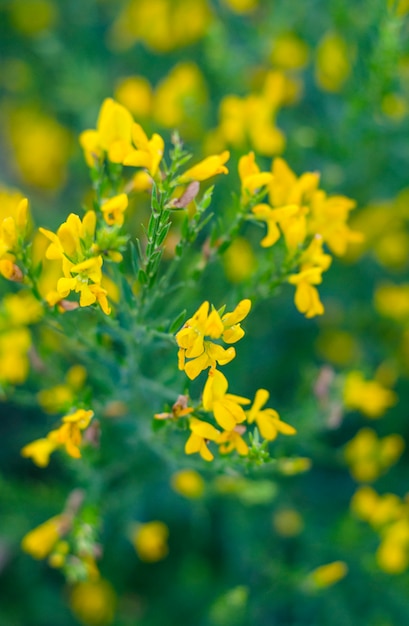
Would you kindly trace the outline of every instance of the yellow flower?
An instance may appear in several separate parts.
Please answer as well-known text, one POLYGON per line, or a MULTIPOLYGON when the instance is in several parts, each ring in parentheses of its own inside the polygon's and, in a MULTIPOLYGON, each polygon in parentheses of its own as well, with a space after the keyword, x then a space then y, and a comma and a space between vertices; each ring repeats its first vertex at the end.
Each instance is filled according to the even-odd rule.
POLYGON ((267 225, 267 235, 262 239, 260 243, 262 247, 270 247, 275 244, 280 237, 281 233, 277 225, 284 221, 286 228, 285 232, 288 234, 288 219, 299 213, 299 207, 294 204, 272 209, 268 204, 262 203, 263 204, 258 204, 252 208, 252 212, 257 220, 265 221, 267 225))
POLYGON ((64 515, 59 515, 51 518, 25 535, 22 540, 21 545, 22 550, 34 558, 39 560, 47 557, 52 551, 54 547, 66 530, 67 524, 67 519, 64 515))
POLYGON ((248 445, 244 440, 242 436, 246 430, 243 425, 236 425, 233 430, 228 431, 224 431, 219 437, 217 442, 219 445, 219 451, 223 454, 227 454, 235 450, 236 450, 239 455, 243 456, 247 456, 249 451, 248 445))
POLYGON ((103 215, 105 220, 108 225, 122 226, 124 221, 124 213, 128 206, 128 196, 124 193, 117 195, 102 203, 101 208, 103 215))
POLYGON ((344 561, 337 561, 318 567, 311 572, 308 577, 308 582, 312 584, 314 588, 320 589, 332 586, 344 578, 348 572, 348 567, 344 561))
POLYGON ((314 267, 301 271, 297 274, 289 275, 288 282, 296 286, 294 302, 298 310, 308 318, 311 318, 317 315, 322 315, 324 312, 324 308, 319 297, 318 290, 313 286, 322 283, 322 268, 318 267, 314 267))
POLYGON ((360 371, 351 371, 346 378, 343 393, 345 407, 350 410, 358 410, 371 419, 376 419, 381 417, 388 408, 396 404, 397 400, 397 394, 381 385, 378 381, 374 380, 366 381, 360 371))
POLYGON ((376 432, 368 428, 363 428, 345 445, 345 458, 349 466, 350 471, 355 480, 363 482, 370 482, 375 480, 395 463, 396 463, 403 451, 405 446, 404 441, 400 435, 394 434, 382 438, 378 438, 376 432))
POLYGON ((56 430, 51 431, 48 436, 51 442, 61 446, 63 445, 68 455, 74 458, 81 458, 81 453, 79 447, 82 441, 82 431, 87 429, 94 414, 92 410, 79 409, 73 413, 65 416, 62 419, 63 424, 56 430))
POLYGON ((120 80, 116 87, 115 96, 119 103, 132 113, 137 119, 147 117, 151 113, 152 105, 152 90, 150 84, 146 78, 141 76, 130 76, 120 80))
POLYGON ((221 339, 227 343, 236 343, 245 333, 239 324, 247 315, 251 307, 251 301, 244 298, 233 311, 222 316, 213 308, 209 314, 209 302, 205 302, 201 305, 192 318, 188 320, 176 335, 176 340, 179 347, 178 355, 179 369, 184 370, 190 379, 195 379, 206 367, 216 367, 216 364, 223 365, 231 361, 235 356, 235 350, 231 347, 225 350, 221 345, 205 340, 205 336, 211 339, 221 339), (186 358, 191 360, 186 363, 186 358))
POLYGON ((135 525, 132 532, 131 540, 140 559, 146 562, 156 562, 165 558, 169 552, 167 543, 169 532, 168 527, 162 521, 152 521, 147 523, 135 525))
POLYGON ((127 154, 132 151, 131 138, 131 131, 133 123, 133 118, 127 109, 110 98, 104 100, 99 113, 96 130, 87 130, 80 134, 80 143, 85 153, 85 157, 89 166, 93 167, 103 154, 106 154, 109 160, 115 163, 122 163, 127 154))
POLYGON ((181 184, 187 183, 193 181, 201 182, 218 174, 227 174, 229 169, 224 165, 230 157, 229 151, 225 151, 218 155, 209 156, 179 176, 178 181, 181 184))
POLYGON ((241 157, 239 161, 238 169, 241 182, 241 186, 242 194, 248 193, 252 194, 256 193, 259 189, 268 184, 272 181, 273 177, 272 172, 260 172, 260 169, 255 161, 255 155, 253 151, 241 157))
POLYGON ((39 467, 44 467, 48 466, 51 453, 54 452, 58 445, 57 443, 47 438, 42 438, 34 441, 28 444, 22 448, 21 453, 22 456, 28 458, 32 458, 33 462, 39 467))
POLYGON ((228 382, 224 375, 219 371, 212 368, 209 372, 207 381, 203 391, 203 408, 207 411, 213 412, 216 421, 225 431, 233 431, 238 423, 245 421, 246 417, 241 405, 250 403, 249 399, 236 395, 226 393, 228 388, 228 382))
POLYGON ((69 600, 69 604, 72 611, 78 620, 86 626, 107 626, 113 622, 115 613, 116 601, 116 595, 114 590, 110 583, 101 578, 96 580, 81 581, 75 584, 70 591, 69 600))
POLYGON ((129 152, 123 160, 123 164, 129 166, 141 167, 146 168, 153 178, 156 174, 164 152, 164 141, 161 136, 155 133, 150 140, 140 125, 135 122, 132 126, 132 138, 136 149, 129 152))
POLYGON ((271 441, 275 439, 279 433, 287 435, 292 435, 296 434, 296 430, 291 426, 280 420, 279 414, 273 409, 268 408, 262 410, 262 408, 268 400, 270 395, 268 391, 264 389, 260 389, 256 392, 253 404, 249 411, 246 412, 247 418, 247 422, 250 424, 255 421, 260 432, 263 438, 271 441))
POLYGON ((207 445, 209 441, 217 441, 220 433, 217 429, 210 424, 206 422, 193 417, 189 418, 189 427, 192 432, 185 445, 185 453, 189 455, 190 454, 199 453, 204 460, 208 461, 212 461, 214 458, 207 445))
POLYGON ((350 74, 351 70, 351 53, 345 40, 338 34, 329 32, 325 34, 318 45, 316 53, 316 61, 315 76, 318 86, 327 91, 332 92, 340 92, 350 74))
POLYGON ((186 470, 181 470, 173 474, 171 478, 171 485, 174 491, 187 498, 199 498, 204 494, 205 484, 203 478, 194 470, 184 469, 186 470))
POLYGON ((372 487, 366 486, 362 486, 357 489, 352 498, 350 503, 351 511, 360 519, 367 522, 376 530, 382 529, 383 527, 400 518, 405 514, 405 506, 396 494, 387 493, 380 496, 372 487))

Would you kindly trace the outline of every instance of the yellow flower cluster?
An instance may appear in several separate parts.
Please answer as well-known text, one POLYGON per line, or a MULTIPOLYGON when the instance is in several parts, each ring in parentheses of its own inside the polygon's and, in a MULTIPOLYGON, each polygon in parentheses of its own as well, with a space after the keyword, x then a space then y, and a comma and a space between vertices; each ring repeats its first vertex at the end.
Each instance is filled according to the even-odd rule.
MULTIPOLYGON (((186 454, 199 453, 206 461, 211 461, 214 457, 208 446, 209 442, 214 442, 219 445, 220 453, 226 454, 236 450, 239 455, 246 456, 249 452, 249 448, 243 436, 246 431, 243 421, 249 424, 256 422, 262 436, 269 441, 274 440, 279 432, 288 435, 295 434, 295 429, 281 421, 277 412, 272 409, 262 409, 269 396, 268 391, 263 389, 257 391, 253 405, 247 412, 242 407, 252 402, 247 398, 228 393, 228 380, 217 367, 229 363, 236 355, 235 349, 231 346, 226 349, 216 341, 222 341, 227 344, 236 343, 245 335, 241 323, 251 309, 251 300, 245 299, 240 302, 232 312, 224 313, 224 307, 220 312, 213 308, 209 311, 209 303, 205 301, 175 336, 179 347, 178 355, 179 369, 183 370, 192 381, 204 370, 209 368, 208 375, 204 388, 200 409, 211 414, 220 430, 212 424, 193 415, 188 416, 189 428, 191 433, 186 443, 185 450, 186 454)), ((183 414, 193 413, 194 408, 186 409, 183 414)))
POLYGON ((344 451, 345 458, 348 464, 351 473, 355 480, 362 482, 371 482, 375 480, 397 462, 403 451, 405 446, 403 438, 397 434, 392 434, 380 439, 374 430, 367 428, 362 428, 346 445, 344 451))
POLYGON ((43 313, 43 308, 36 298, 28 291, 22 291, 16 294, 8 294, 4 297, 0 306, 0 385, 14 384, 21 384, 26 380, 29 370, 29 353, 32 343, 31 333, 28 326, 39 321, 43 313))
POLYGON ((405 571, 409 566, 409 506, 407 498, 401 499, 396 494, 390 493, 380 495, 372 488, 368 486, 363 486, 356 491, 351 502, 351 510, 358 518, 370 524, 379 535, 381 541, 376 553, 376 559, 379 567, 388 574, 399 574, 405 571))
POLYGON ((343 256, 349 243, 361 241, 361 234, 351 230, 347 224, 350 211, 355 207, 355 202, 344 196, 329 196, 319 188, 319 173, 307 172, 298 178, 282 158, 274 158, 270 172, 262 172, 255 161, 254 152, 241 157, 239 164, 239 174, 241 180, 243 203, 249 203, 251 209, 250 217, 266 223, 267 233, 261 241, 261 247, 271 247, 283 236, 288 257, 292 260, 299 255, 299 271, 290 275, 287 280, 296 287, 295 296, 295 304, 298 310, 308 318, 323 314, 324 310, 316 286, 322 282, 322 273, 328 269, 332 260, 330 255, 322 250, 325 244, 334 255, 343 256), (268 197, 268 203, 254 202, 253 198, 258 199, 264 192, 268 197))
POLYGON ((222 99, 219 109, 219 124, 212 132, 209 140, 212 145, 227 146, 242 148, 250 144, 258 153, 264 156, 272 156, 283 152, 285 145, 285 134, 275 125, 278 112, 282 106, 292 104, 298 97, 298 83, 279 69, 267 73, 259 93, 252 93, 246 96, 228 95, 222 99))
POLYGON ((36 465, 40 467, 46 467, 49 463, 50 455, 58 448, 64 447, 67 454, 73 458, 81 458, 80 444, 82 443, 83 433, 89 426, 94 414, 93 410, 78 409, 72 413, 65 415, 62 419, 62 425, 58 428, 50 431, 46 437, 38 439, 24 446, 20 453, 24 457, 31 458, 36 465))
POLYGON ((19 267, 18 262, 21 258, 29 224, 28 200, 22 197, 19 193, 6 190, 0 190, 0 274, 10 280, 19 282, 23 281, 24 275, 21 267, 19 267))

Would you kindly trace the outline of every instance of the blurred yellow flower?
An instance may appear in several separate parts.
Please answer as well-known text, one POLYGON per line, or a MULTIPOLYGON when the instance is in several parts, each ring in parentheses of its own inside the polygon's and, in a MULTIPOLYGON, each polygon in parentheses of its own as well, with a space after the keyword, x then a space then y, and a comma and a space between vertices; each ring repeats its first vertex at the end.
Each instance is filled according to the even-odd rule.
POLYGON ((346 563, 342 561, 334 561, 336 562, 329 563, 316 568, 308 576, 308 581, 312 586, 313 588, 320 589, 326 588, 332 586, 344 578, 348 572, 348 567, 346 563))
POLYGON ((115 91, 115 99, 131 113, 136 119, 145 118, 151 115, 152 110, 153 98, 152 88, 148 80, 142 76, 130 76, 120 80, 117 85, 115 91))
POLYGON ((182 175, 179 176, 178 181, 181 184, 187 183, 193 181, 201 182, 218 174, 228 174, 228 168, 224 165, 230 157, 229 151, 225 151, 218 155, 214 155, 207 157, 194 166, 185 171, 182 175))
POLYGON ((174 490, 175 491, 186 498, 193 499, 199 498, 203 496, 205 488, 205 484, 203 479, 196 470, 185 469, 174 473, 171 478, 171 485, 174 490))
POLYGON ((133 527, 131 535, 131 540, 138 555, 141 560, 147 562, 156 562, 165 558, 169 551, 167 542, 169 534, 169 530, 165 523, 161 521, 153 521, 141 524, 137 524, 133 527))
POLYGON ((396 394, 391 390, 384 387, 376 380, 365 380, 362 373, 358 371, 352 371, 346 376, 343 392, 344 406, 350 410, 358 410, 371 419, 381 418, 387 409, 395 405, 398 399, 396 394))
POLYGON ((44 559, 49 555, 60 538, 67 528, 67 520, 62 514, 49 519, 37 527, 27 533, 23 538, 21 544, 21 549, 37 560, 44 559))
POLYGON ((117 600, 115 591, 109 582, 102 578, 94 581, 82 581, 75 584, 70 591, 69 598, 70 607, 75 616, 80 622, 86 626, 107 626, 112 623, 114 619, 117 600))
POLYGON ((273 42, 272 50, 270 55, 270 59, 273 65, 285 70, 295 70, 304 68, 308 61, 309 55, 309 49, 307 44, 295 34, 290 32, 281 34, 276 37, 273 42))
POLYGON ((368 428, 363 428, 347 443, 344 449, 344 455, 352 475, 358 482, 372 482, 397 462, 403 451, 405 446, 403 438, 397 434, 392 434, 382 438, 378 438, 376 432, 368 428))
POLYGON ((333 92, 337 92, 341 91, 351 72, 351 59, 353 55, 346 41, 338 33, 328 32, 324 36, 320 41, 316 50, 316 57, 315 76, 318 86, 325 91, 333 92))

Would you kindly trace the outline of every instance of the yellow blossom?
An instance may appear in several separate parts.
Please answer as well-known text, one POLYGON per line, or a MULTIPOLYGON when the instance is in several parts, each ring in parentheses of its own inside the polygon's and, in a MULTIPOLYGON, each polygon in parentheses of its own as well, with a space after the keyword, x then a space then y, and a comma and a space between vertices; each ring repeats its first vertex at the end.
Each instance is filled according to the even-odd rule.
POLYGON ((219 437, 217 442, 219 445, 219 451, 223 454, 227 454, 235 450, 236 450, 239 455, 243 456, 247 456, 249 451, 248 445, 244 440, 242 436, 246 430, 243 425, 236 425, 233 430, 228 431, 224 431, 219 437))
POLYGON ((253 151, 241 157, 239 161, 238 169, 241 182, 241 188, 243 194, 247 193, 252 194, 256 193, 258 190, 272 181, 273 177, 272 172, 261 172, 255 161, 255 155, 253 151))
POLYGON ((132 116, 126 108, 116 102, 112 98, 108 98, 102 103, 98 117, 96 130, 87 130, 80 134, 80 141, 81 145, 84 150, 86 160, 89 166, 93 167, 103 154, 106 154, 109 160, 115 163, 122 163, 127 154, 132 151, 131 138, 131 129, 134 122, 132 116))
POLYGON ((336 33, 327 32, 319 43, 316 52, 316 61, 315 76, 318 86, 327 91, 332 92, 340 92, 350 74, 351 70, 351 52, 346 42, 341 36, 336 33))
POLYGON ((344 578, 348 572, 348 567, 344 561, 336 561, 321 566, 315 569, 309 574, 308 581, 314 588, 320 589, 332 586, 344 578))
POLYGON ((101 210, 103 214, 105 220, 108 225, 122 226, 124 221, 124 213, 128 206, 128 196, 124 193, 112 197, 101 204, 101 210))
POLYGON ((145 132, 139 124, 135 123, 132 126, 132 139, 136 149, 129 152, 123 160, 123 164, 129 166, 142 167, 148 170, 149 173, 153 178, 156 174, 164 152, 164 139, 159 135, 154 133, 151 139, 148 138, 145 132))
POLYGON ((225 151, 218 155, 209 156, 194 166, 189 169, 180 176, 177 181, 181 184, 187 183, 193 181, 201 182, 218 174, 227 174, 229 169, 224 165, 230 157, 229 151, 225 151))
POLYGON ((56 442, 52 441, 48 438, 42 438, 34 441, 28 444, 22 448, 21 453, 22 457, 31 458, 34 463, 39 467, 44 467, 48 466, 51 453, 54 452, 58 445, 56 442))
POLYGON ((204 494, 205 484, 203 478, 195 470, 185 469, 186 470, 181 470, 173 474, 171 478, 171 485, 174 491, 187 498, 199 498, 204 494))
POLYGON ((378 438, 376 432, 368 428, 363 428, 357 433, 353 439, 349 441, 345 447, 345 457, 352 475, 357 481, 364 482, 370 482, 375 480, 394 464, 395 464, 401 455, 405 446, 404 441, 400 435, 396 434, 389 435, 383 438, 378 438))
POLYGON ((22 550, 34 558, 40 560, 45 558, 49 555, 60 538, 65 531, 67 526, 67 520, 62 514, 49 519, 45 522, 29 532, 23 537, 21 544, 22 550))
POLYGON ((384 387, 377 380, 365 380, 362 373, 358 371, 351 371, 346 378, 343 393, 345 407, 350 410, 358 410, 371 419, 376 419, 381 417, 388 408, 396 404, 397 400, 397 395, 392 391, 384 387))
POLYGON ((207 411, 213 412, 216 421, 225 431, 233 431, 238 423, 245 421, 246 416, 241 405, 251 402, 246 398, 232 394, 226 393, 228 388, 228 382, 225 376, 219 371, 212 368, 209 372, 208 377, 203 392, 203 408, 207 411))
POLYGON ((247 420, 249 424, 256 422, 258 428, 263 438, 271 441, 275 439, 279 433, 287 435, 292 435, 296 434, 296 430, 291 426, 280 420, 278 412, 271 408, 262 409, 268 400, 270 395, 268 391, 264 389, 259 389, 256 393, 252 407, 246 412, 247 420))
POLYGON ((179 369, 184 370, 190 379, 195 379, 206 367, 215 367, 217 363, 221 365, 228 363, 235 357, 235 351, 232 347, 225 349, 220 345, 206 339, 221 339, 227 343, 235 343, 245 334, 240 323, 247 315, 251 307, 251 301, 247 299, 241 301, 231 313, 227 313, 221 317, 218 312, 213 308, 209 314, 209 302, 205 302, 201 305, 192 318, 188 320, 176 335, 176 340, 179 347, 178 357, 179 363, 179 369), (190 360, 186 363, 186 358, 190 360))
POLYGON ((324 312, 324 308, 320 300, 318 292, 314 285, 320 284, 322 281, 322 268, 318 267, 314 267, 301 271, 297 274, 293 274, 289 276, 288 281, 296 287, 294 302, 298 310, 308 318, 311 318, 317 315, 322 315, 324 312))
POLYGON ((138 119, 147 117, 150 115, 152 107, 152 97, 153 97, 151 85, 145 77, 139 76, 130 76, 120 80, 116 87, 115 94, 116 100, 138 119))
POLYGON ((69 598, 69 604, 72 611, 78 620, 86 626, 107 626, 112 623, 114 619, 116 603, 117 601, 115 592, 110 583, 106 580, 100 578, 96 580, 80 581, 75 584, 70 591, 69 598))
POLYGON ((160 521, 153 521, 142 524, 135 525, 132 531, 131 540, 140 559, 146 562, 156 562, 165 558, 168 553, 168 547, 167 542, 169 534, 168 526, 160 521))
POLYGON ((193 417, 189 418, 189 427, 192 432, 185 445, 185 453, 189 455, 190 454, 199 453, 202 458, 207 461, 211 461, 215 458, 208 448, 208 441, 217 441, 221 432, 210 424, 206 422, 193 417))
MULTIPOLYGON (((294 204, 281 207, 273 210, 268 204, 262 203, 256 205, 252 208, 252 212, 257 220, 265 221, 267 226, 267 233, 260 243, 262 247, 270 247, 275 244, 280 237, 281 233, 277 225, 284 221, 287 227, 288 223, 288 219, 296 215, 299 211, 299 207, 294 204)), ((285 232, 288 232, 288 227, 285 232)))

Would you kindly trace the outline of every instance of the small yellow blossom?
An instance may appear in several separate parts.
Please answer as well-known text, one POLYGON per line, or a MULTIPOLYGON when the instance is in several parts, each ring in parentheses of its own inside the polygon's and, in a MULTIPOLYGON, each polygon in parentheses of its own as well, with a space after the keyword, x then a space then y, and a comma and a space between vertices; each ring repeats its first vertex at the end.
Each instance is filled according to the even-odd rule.
POLYGON ((22 457, 31 458, 35 464, 39 467, 44 467, 48 466, 51 453, 55 451, 58 446, 57 442, 54 442, 47 438, 42 438, 34 441, 28 444, 22 448, 21 453, 22 457))
POLYGON ((133 123, 133 118, 127 109, 113 100, 111 97, 104 100, 99 113, 96 130, 87 130, 80 134, 80 141, 81 145, 84 150, 86 160, 89 166, 93 167, 102 155, 106 154, 109 160, 115 163, 122 163, 127 154, 132 151, 131 136, 131 131, 133 123))
POLYGON ((142 561, 149 562, 156 562, 165 558, 168 553, 168 546, 167 542, 169 534, 169 529, 162 521, 153 521, 142 524, 135 525, 132 531, 131 538, 132 542, 139 557, 142 561))
POLYGON ((315 76, 318 86, 323 89, 330 92, 337 92, 341 91, 351 72, 351 57, 352 55, 347 43, 339 34, 328 32, 324 36, 319 43, 316 52, 316 61, 315 76))
POLYGON ((208 441, 217 441, 219 437, 220 433, 214 426, 206 422, 193 417, 189 418, 189 427, 192 432, 185 445, 185 453, 189 455, 190 454, 199 453, 202 458, 207 461, 211 461, 215 458, 208 448, 208 441))
POLYGON ((229 151, 225 151, 219 155, 209 156, 194 166, 189 169, 180 176, 177 181, 181 184, 187 183, 193 181, 201 182, 218 174, 227 174, 229 169, 224 165, 230 157, 229 151))
POLYGON ((128 196, 124 193, 117 195, 102 203, 101 208, 103 215, 105 220, 108 225, 122 226, 124 221, 124 213, 128 206, 128 196))
POLYGON ((247 421, 249 424, 256 422, 258 428, 263 438, 271 441, 275 439, 279 433, 287 435, 292 435, 296 434, 296 430, 291 426, 280 420, 279 414, 273 409, 268 408, 261 410, 268 400, 270 395, 268 391, 264 389, 260 389, 256 392, 253 404, 249 411, 246 412, 247 417, 247 421))
POLYGON ((386 410, 396 404, 397 400, 397 395, 392 391, 384 387, 377 380, 365 380, 362 373, 358 371, 351 371, 346 378, 343 393, 345 407, 350 410, 358 410, 371 419, 376 419, 382 417, 386 410))
POLYGON ((322 283, 322 269, 318 267, 313 267, 302 271, 297 274, 293 274, 289 276, 288 281, 296 287, 294 302, 298 310, 308 318, 324 314, 324 308, 315 285, 322 283))
POLYGON ((238 423, 245 421, 246 417, 245 413, 241 405, 251 403, 248 399, 237 395, 226 393, 228 388, 228 382, 225 376, 219 371, 212 368, 209 372, 208 377, 203 392, 203 407, 206 411, 213 412, 216 421, 225 431, 233 431, 238 423))
POLYGON ((365 485, 358 488, 352 497, 350 505, 352 512, 360 519, 369 523, 375 530, 379 530, 400 518, 405 514, 405 506, 396 494, 388 493, 380 495, 370 486, 365 485))
POLYGON ((209 302, 205 302, 201 305, 192 318, 186 321, 183 327, 176 335, 176 340, 179 347, 178 355, 179 369, 184 370, 190 379, 194 379, 205 369, 209 367, 216 367, 216 364, 223 365, 231 361, 235 356, 235 350, 231 347, 225 349, 220 345, 205 339, 206 337, 217 340, 221 339, 227 343, 234 343, 241 339, 245 333, 239 324, 247 315, 251 307, 251 301, 246 299, 241 301, 231 313, 227 313, 222 316, 213 308, 209 314, 209 302), (186 363, 186 358, 190 360, 186 363))
POLYGON ((296 537, 303 531, 304 523, 300 513, 294 509, 290 508, 284 508, 277 511, 273 516, 273 526, 276 532, 282 537, 296 537))
POLYGON ((344 578, 348 572, 348 567, 344 561, 336 561, 319 567, 311 572, 308 577, 308 582, 317 589, 323 589, 332 586, 344 578))
POLYGON ((244 155, 240 158, 238 168, 241 184, 242 194, 248 193, 253 194, 271 182, 273 178, 272 172, 261 172, 255 161, 255 153, 252 151, 246 155, 244 155))
POLYGON ((205 489, 205 484, 203 478, 195 470, 185 469, 186 470, 181 470, 173 474, 171 478, 171 485, 174 491, 187 498, 192 499, 200 498, 203 494, 205 489))
POLYGON ((27 533, 23 538, 21 544, 22 550, 34 558, 39 560, 44 559, 51 553, 59 539, 67 531, 67 518, 62 515, 58 515, 49 519, 39 526, 27 533))
POLYGON ((86 626, 107 626, 112 623, 114 619, 117 600, 115 592, 110 583, 106 580, 100 578, 96 580, 81 581, 75 584, 70 591, 69 598, 69 604, 73 613, 80 622, 86 626))
POLYGON ((128 166, 141 167, 146 168, 151 176, 155 177, 164 152, 164 139, 159 135, 154 133, 151 139, 148 138, 145 132, 139 124, 135 123, 132 126, 132 139, 137 150, 132 150, 124 157, 123 164, 128 166))
POLYGON ((267 226, 267 235, 262 239, 260 243, 262 247, 271 247, 277 242, 281 235, 280 229, 279 229, 277 224, 284 223, 285 232, 288 234, 288 219, 299 213, 299 207, 294 204, 287 205, 273 210, 268 204, 262 203, 256 205, 252 208, 252 212, 257 220, 265 221, 267 226))
POLYGON ((242 436, 245 433, 246 429, 243 425, 236 425, 233 430, 228 431, 224 431, 219 437, 217 442, 219 445, 219 451, 223 454, 228 454, 234 450, 236 450, 239 455, 243 456, 247 456, 249 451, 248 445, 244 440, 242 436))

